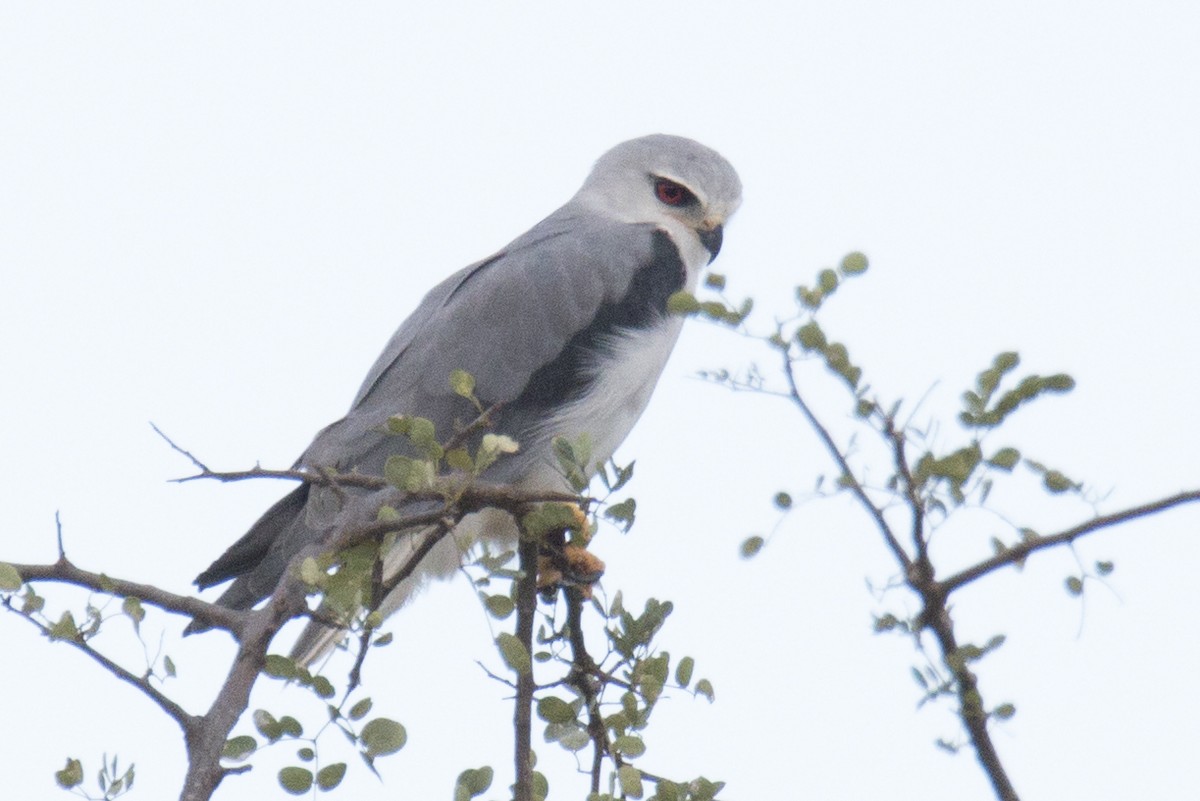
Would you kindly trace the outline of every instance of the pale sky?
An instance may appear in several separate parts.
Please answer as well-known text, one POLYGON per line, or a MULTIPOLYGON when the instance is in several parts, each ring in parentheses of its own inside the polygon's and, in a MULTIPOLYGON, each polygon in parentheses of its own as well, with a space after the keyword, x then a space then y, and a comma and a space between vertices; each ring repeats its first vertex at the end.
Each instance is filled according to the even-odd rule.
MULTIPOLYGON (((55 511, 61 511, 68 554, 81 566, 181 591, 285 489, 275 485, 170 485, 190 467, 152 434, 150 420, 216 468, 287 467, 320 427, 341 415, 385 340, 433 283, 511 240, 567 199, 605 148, 657 130, 690 136, 720 150, 740 171, 746 196, 717 264, 734 296, 754 296, 758 328, 790 313, 793 288, 853 249, 868 253, 872 268, 822 314, 885 398, 925 399, 917 420, 945 419, 937 441, 955 446, 958 395, 999 350, 1020 350, 1029 371, 1072 373, 1077 391, 1019 412, 1004 439, 1087 483, 1106 512, 1199 485, 1195 347, 1200 338, 1200 7, 1190 3, 848 3, 828 4, 608 3, 602 12, 539 4, 123 4, 0 5, 0 358, 1 560, 53 561, 55 511)), ((728 799, 989 799, 972 753, 947 756, 932 741, 961 735, 949 703, 922 707, 909 668, 922 662, 909 641, 871 634, 872 613, 916 611, 904 594, 872 595, 895 571, 869 522, 843 498, 798 505, 755 561, 739 560, 738 543, 775 525, 774 492, 804 493, 831 464, 793 410, 776 400, 726 392, 689 377, 704 367, 774 366, 752 342, 690 323, 649 409, 618 455, 637 461, 638 524, 627 537, 606 529, 593 546, 609 566, 602 586, 636 608, 650 595, 676 603, 659 643, 715 683, 714 705, 679 692, 659 705, 641 766, 657 774, 724 779, 728 799)), ((1191 591, 1200 557, 1200 511, 1184 510, 1078 543, 1079 561, 1114 560, 1107 587, 1091 581, 1082 603, 1062 590, 1078 563, 1070 551, 1043 555, 961 593, 953 610, 964 641, 1009 640, 978 667, 987 703, 1015 702, 1017 715, 993 731, 1012 779, 1025 800, 1195 799, 1194 758, 1200 746, 1200 654, 1191 591)), ((380 762, 382 784, 352 761, 341 799, 447 799, 462 768, 496 766, 495 799, 511 779, 511 705, 474 662, 498 666, 487 621, 462 578, 433 587, 390 622, 397 641, 367 665, 375 710, 407 725, 409 746, 380 762)), ((133 799, 175 798, 184 769, 180 733, 153 705, 64 645, 47 645, 23 620, 0 614, 4 658, 0 768, 6 798, 63 799, 51 776, 70 755, 84 760, 90 786, 103 751, 139 765, 133 799)), ((179 666, 167 689, 193 712, 204 709, 233 649, 220 633, 180 640, 181 620, 151 615, 143 629, 179 666)), ((1091 514, 1086 504, 1016 491, 996 498, 1010 520, 1048 533, 1091 514)), ((217 799, 283 797, 274 775, 295 753, 279 746, 256 756, 252 774, 228 779, 217 799)), ((987 555, 1000 519, 978 514, 937 541, 953 567, 987 555)), ((587 783, 559 747, 535 743, 556 799, 582 798, 587 783)), ((833 380, 815 366, 801 377, 840 437, 853 430, 833 380)), ((309 697, 264 681, 253 705, 321 719, 309 697)), ((120 620, 100 642, 138 664, 120 620)))

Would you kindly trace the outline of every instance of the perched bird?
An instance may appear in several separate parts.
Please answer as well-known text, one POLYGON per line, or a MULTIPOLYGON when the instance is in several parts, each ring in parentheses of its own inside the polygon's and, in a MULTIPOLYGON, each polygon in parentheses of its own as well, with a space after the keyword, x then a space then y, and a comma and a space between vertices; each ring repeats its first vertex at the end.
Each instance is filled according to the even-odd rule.
MULTIPOLYGON (((297 462, 298 468, 381 475, 389 455, 411 453, 412 443, 386 432, 388 418, 399 413, 431 419, 441 440, 476 418, 478 409, 451 388, 450 373, 459 369, 474 376, 476 396, 485 408, 499 403, 491 428, 519 442, 519 451, 498 459, 480 478, 530 491, 563 491, 568 488, 551 449, 552 438, 590 436, 595 465, 603 464, 625 438, 645 408, 681 329, 682 317, 667 312, 667 300, 675 291, 695 288, 700 271, 715 258, 722 244, 723 226, 741 203, 741 184, 733 167, 718 153, 690 139, 660 134, 624 141, 601 156, 578 192, 563 206, 495 254, 460 271, 434 287, 392 337, 364 381, 346 416, 322 430, 297 462)), ((272 593, 293 555, 322 539, 335 527, 374 519, 380 506, 379 491, 341 491, 303 483, 267 510, 251 529, 195 580, 201 589, 234 579, 217 603, 235 609, 249 609, 272 593)), ((517 529, 509 516, 494 509, 466 516, 383 601, 379 609, 385 615, 400 607, 426 579, 452 575, 476 541, 515 543, 517 529)), ((344 631, 312 621, 296 643, 292 657, 308 665, 338 642, 344 631)), ((402 535, 384 559, 384 578, 396 575, 415 556, 423 531, 402 535)))

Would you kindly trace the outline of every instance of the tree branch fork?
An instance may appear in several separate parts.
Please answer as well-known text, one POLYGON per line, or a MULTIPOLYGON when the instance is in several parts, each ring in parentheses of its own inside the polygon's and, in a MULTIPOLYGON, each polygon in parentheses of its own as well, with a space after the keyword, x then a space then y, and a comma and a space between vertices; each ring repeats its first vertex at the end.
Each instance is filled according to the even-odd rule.
MULTIPOLYGON (((300 566, 305 559, 329 552, 339 552, 368 541, 377 541, 390 532, 432 527, 420 548, 431 549, 466 515, 489 508, 505 510, 517 520, 533 505, 547 502, 576 503, 587 502, 570 493, 524 491, 507 486, 459 481, 420 492, 408 492, 395 488, 382 478, 364 475, 255 468, 236 472, 216 472, 170 442, 201 471, 180 481, 207 479, 225 482, 267 478, 301 481, 326 487, 380 490, 379 505, 397 508, 416 500, 436 500, 443 505, 432 512, 381 520, 331 531, 324 540, 301 551, 293 558, 271 597, 256 609, 239 611, 147 584, 82 569, 68 558, 59 542, 59 559, 49 564, 9 563, 24 584, 49 583, 68 584, 115 597, 133 598, 170 614, 181 615, 229 632, 239 647, 223 685, 203 715, 191 714, 152 683, 149 674, 140 677, 95 649, 83 634, 61 639, 82 652, 118 678, 138 689, 178 724, 184 736, 189 765, 180 801, 202 801, 209 798, 225 776, 245 770, 221 765, 221 754, 229 735, 249 705, 250 692, 262 670, 271 641, 291 618, 321 614, 310 610, 305 599, 310 590, 300 578, 300 566)), ((49 637, 51 628, 14 605, 15 593, 5 596, 4 606, 30 621, 49 637)), ((393 577, 390 585, 406 576, 393 577)))
POLYGON ((840 471, 843 485, 871 520, 898 565, 904 583, 920 600, 922 608, 911 629, 917 637, 926 628, 934 634, 943 662, 953 677, 953 689, 959 704, 958 715, 997 798, 1003 801, 1019 801, 1018 795, 998 755, 987 726, 991 714, 985 709, 976 677, 970 667, 971 657, 958 643, 950 610, 950 596, 956 591, 999 570, 1023 563, 1030 555, 1047 549, 1074 544, 1078 539, 1137 520, 1200 501, 1200 489, 1183 491, 1092 518, 1051 535, 1028 534, 1020 541, 944 578, 939 578, 929 552, 928 510, 924 491, 911 470, 905 427, 874 403, 868 416, 890 451, 896 484, 891 497, 899 497, 909 513, 907 538, 913 545, 906 549, 896 527, 856 477, 847 454, 804 399, 797 380, 792 346, 785 342, 780 347, 787 386, 786 398, 801 412, 840 471))

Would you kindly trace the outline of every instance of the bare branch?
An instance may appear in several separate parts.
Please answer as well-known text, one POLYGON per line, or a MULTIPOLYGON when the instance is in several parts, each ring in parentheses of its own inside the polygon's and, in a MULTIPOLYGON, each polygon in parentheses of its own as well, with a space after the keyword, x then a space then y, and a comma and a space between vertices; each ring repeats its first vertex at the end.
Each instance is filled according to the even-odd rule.
POLYGON ((133 597, 167 612, 199 619, 207 625, 227 630, 237 636, 244 621, 244 613, 195 598, 172 593, 153 585, 138 583, 80 569, 64 557, 51 565, 12 564, 25 582, 54 582, 71 584, 102 593, 122 597, 133 597))
POLYGON ((152 428, 171 448, 185 457, 198 469, 206 474, 212 472, 208 467, 191 453, 177 444, 172 440, 152 422, 149 422, 152 428))
MULTIPOLYGON (((59 638, 56 640, 65 642, 83 653, 121 680, 136 688, 148 697, 179 725, 185 734, 198 723, 199 719, 188 713, 178 704, 153 685, 146 676, 137 676, 95 649, 85 639, 59 638)), ((12 607, 11 598, 5 598, 2 602, 7 608, 28 621, 45 635, 52 638, 50 628, 27 614, 22 613, 12 607)))
POLYGON ((925 515, 922 501, 918 494, 916 483, 908 463, 906 448, 906 438, 902 430, 898 430, 893 419, 885 414, 883 418, 883 432, 891 445, 893 453, 893 463, 897 473, 903 482, 905 499, 911 511, 911 535, 916 551, 916 562, 931 573, 932 569, 929 563, 928 548, 924 530, 925 515))
MULTIPOLYGON (((515 770, 514 801, 533 801, 532 724, 532 708, 535 685, 531 662, 526 671, 517 674, 514 720, 514 764, 515 770)), ((522 574, 517 581, 516 600, 516 611, 517 615, 515 635, 526 649, 527 654, 532 654, 533 627, 537 603, 537 568, 539 544, 536 540, 523 535, 518 544, 519 566, 522 574)))
POLYGON ((793 368, 790 347, 781 348, 784 365, 784 371, 789 387, 789 396, 818 435, 830 455, 838 466, 846 480, 849 488, 865 511, 871 516, 885 541, 907 576, 913 566, 910 557, 901 545, 881 512, 866 494, 865 490, 855 478, 848 462, 829 432, 817 418, 800 394, 793 368))
POLYGON ((1200 490, 1192 490, 1130 508, 1122 511, 1098 517, 1053 535, 1031 537, 940 582, 941 592, 947 595, 966 584, 996 570, 1020 562, 1033 552, 1060 545, 1071 543, 1080 537, 1143 517, 1155 514, 1186 504, 1200 501, 1200 490))
POLYGON ((924 614, 928 624, 937 638, 944 662, 955 678, 954 684, 959 704, 958 714, 967 731, 979 762, 992 785, 997 798, 1001 801, 1019 801, 1019 797, 1005 770, 993 743, 987 726, 988 714, 984 708, 976 677, 969 667, 968 660, 960 653, 955 636, 952 621, 943 596, 936 611, 927 608, 924 614))
POLYGON ((593 755, 590 773, 591 793, 599 793, 604 757, 613 753, 599 705, 599 688, 595 679, 600 672, 599 666, 587 650, 582 628, 583 594, 580 588, 573 586, 563 588, 566 597, 568 638, 572 651, 572 668, 566 681, 578 691, 584 700, 588 716, 587 731, 593 745, 593 755))
POLYGON ((312 471, 306 470, 270 470, 258 467, 247 470, 237 471, 217 471, 207 470, 195 475, 174 479, 174 483, 185 483, 203 479, 214 480, 224 483, 257 479, 277 479, 299 481, 315 485, 333 487, 347 487, 376 490, 387 488, 389 484, 385 478, 355 473, 340 474, 329 470, 312 471))

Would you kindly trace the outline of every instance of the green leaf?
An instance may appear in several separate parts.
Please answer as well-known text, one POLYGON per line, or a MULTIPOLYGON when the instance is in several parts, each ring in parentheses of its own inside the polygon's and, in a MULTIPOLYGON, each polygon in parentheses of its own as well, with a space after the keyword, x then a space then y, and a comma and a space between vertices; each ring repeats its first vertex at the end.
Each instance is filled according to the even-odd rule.
POLYGON ((690 683, 694 668, 694 659, 689 656, 681 659, 676 667, 675 676, 676 681, 681 687, 685 687, 690 683))
POLYGON ((475 384, 475 378, 469 373, 460 369, 455 369, 450 374, 449 381, 452 391, 459 396, 469 399, 474 396, 475 384))
POLYGON ((531 537, 538 538, 550 532, 566 530, 576 530, 580 524, 578 513, 579 507, 573 504, 561 503, 543 503, 527 514, 520 520, 522 530, 531 537))
POLYGON ((710 703, 714 701, 715 695, 713 686, 708 679, 702 679, 697 682, 693 691, 695 695, 703 695, 710 703))
POLYGON ((474 769, 468 769, 460 773, 456 781, 456 788, 462 788, 466 793, 465 798, 471 798, 481 795, 489 789, 494 779, 494 771, 489 765, 474 769))
POLYGON ((83 771, 81 762, 78 759, 68 758, 63 769, 55 772, 55 779, 58 785, 65 789, 70 789, 75 787, 82 783, 83 779, 83 771))
POLYGON ((348 713, 348 717, 352 720, 359 720, 365 716, 370 710, 373 704, 371 698, 367 697, 359 701, 352 706, 348 713))
POLYGON ((518 452, 519 448, 517 441, 508 436, 491 433, 483 434, 475 459, 474 469, 476 473, 481 473, 503 455, 518 452))
POLYGON ((685 290, 681 290, 672 294, 667 300, 667 310, 669 314, 692 315, 700 311, 701 305, 691 293, 685 290))
POLYGON ((9 592, 13 592, 19 590, 23 584, 23 580, 16 568, 11 564, 0 562, 0 591, 9 592))
POLYGON ((1096 572, 1101 576, 1106 576, 1112 573, 1115 566, 1112 561, 1097 561, 1095 564, 1096 572))
POLYGON ((640 771, 636 768, 630 765, 623 765, 618 768, 617 773, 618 781, 623 795, 635 799, 642 798, 643 794, 643 789, 640 771))
POLYGON ((774 504, 781 510, 789 510, 794 502, 791 495, 785 492, 778 492, 774 497, 774 504))
POLYGON ((1010 719, 1014 716, 1016 711, 1015 706, 1011 703, 1003 703, 997 707, 992 711, 992 715, 999 719, 1004 720, 1010 719))
POLYGON ((839 266, 840 272, 844 275, 857 275, 865 272, 868 268, 868 260, 865 254, 856 251, 848 254, 843 258, 839 266))
POLYGON ((809 351, 813 351, 824 350, 828 344, 825 334, 817 322, 811 321, 797 329, 796 334, 796 339, 802 348, 809 351))
POLYGON ((562 699, 554 696, 549 696, 538 700, 536 709, 538 716, 544 720, 554 723, 564 723, 576 721, 576 711, 571 705, 562 699))
POLYGON ((31 586, 25 587, 25 592, 22 597, 22 605, 21 610, 22 614, 30 615, 41 611, 45 604, 45 599, 37 594, 31 586))
POLYGON ((256 709, 252 715, 252 721, 257 731, 271 742, 274 742, 282 736, 282 731, 279 723, 269 711, 262 709, 256 709))
POLYGON ((712 289, 721 290, 725 288, 726 284, 726 276, 715 272, 709 272, 705 278, 705 286, 712 289))
POLYGON ((123 599, 122 604, 122 612, 131 619, 134 625, 135 631, 140 630, 140 624, 145 617, 145 611, 140 600, 132 595, 123 599))
POLYGON ((511 598, 506 595, 499 594, 487 595, 481 593, 480 595, 489 614, 497 619, 505 619, 511 615, 515 609, 515 604, 511 598))
POLYGON ((407 415, 394 415, 387 420, 387 431, 392 434, 404 436, 428 458, 433 460, 440 459, 442 455, 442 449, 436 438, 436 430, 433 422, 426 418, 407 415))
POLYGON ((173 677, 177 676, 175 664, 169 655, 163 655, 163 665, 165 673, 169 677, 173 677))
POLYGON ((988 460, 988 464, 1007 471, 1011 471, 1020 459, 1020 453, 1016 448, 1006 447, 998 451, 988 460))
POLYGON ((740 549, 742 558, 748 559, 754 557, 762 548, 765 543, 765 539, 761 536, 757 535, 753 535, 742 542, 740 549))
POLYGON ((818 287, 823 294, 828 295, 833 294, 838 287, 839 281, 837 273, 831 269, 823 269, 818 276, 818 287))
POLYGON ((334 696, 336 692, 331 682, 324 676, 317 675, 312 678, 311 686, 316 694, 323 699, 328 699, 334 696))
POLYGON ((605 509, 604 515, 615 523, 621 526, 623 532, 628 532, 635 520, 636 512, 636 500, 633 498, 629 498, 619 503, 613 504, 605 509))
POLYGON ((1054 374, 1043 379, 1043 386, 1047 391, 1062 392, 1067 392, 1073 389, 1075 385, 1075 381, 1070 375, 1064 374, 1054 374))
POLYGON ((1052 493, 1058 494, 1079 488, 1079 485, 1074 482, 1058 470, 1047 470, 1043 476, 1043 485, 1052 493))
POLYGON ((388 457, 384 467, 384 476, 389 483, 398 488, 408 492, 416 492, 431 488, 434 477, 433 465, 430 461, 416 459, 398 454, 394 454, 388 457))
POLYGON ((279 732, 283 735, 294 737, 300 737, 304 734, 302 726, 297 719, 291 716, 284 716, 278 720, 279 732))
POLYGON ((300 568, 300 579, 307 585, 311 587, 321 587, 328 576, 319 566, 315 558, 311 557, 306 557, 302 562, 300 568))
POLYGON ((629 735, 624 735, 616 738, 612 744, 613 750, 625 757, 630 758, 636 758, 644 754, 646 749, 644 742, 640 737, 629 735))
POLYGON ((365 753, 368 758, 392 754, 403 748, 407 739, 407 734, 403 725, 396 721, 386 718, 375 718, 365 725, 359 737, 360 741, 365 747, 365 753))
POLYGON ((1083 592, 1083 582, 1079 577, 1071 576, 1065 580, 1065 585, 1068 593, 1074 596, 1080 596, 1083 592))
POLYGON ((311 789, 313 782, 313 773, 304 767, 290 766, 280 770, 278 776, 279 783, 289 794, 298 795, 306 793, 311 789))
POLYGON ((297 750, 297 755, 300 760, 307 762, 311 762, 315 757, 315 751, 309 747, 303 747, 297 750))
POLYGON ((253 753, 257 748, 257 742, 254 737, 247 735, 242 735, 227 740, 223 746, 221 754, 222 758, 228 759, 234 761, 239 761, 243 760, 253 753))
POLYGON ((448 466, 453 469, 468 473, 474 472, 475 468, 475 463, 468 451, 464 448, 455 448, 445 453, 445 459, 448 466))
POLYGON ((548 782, 545 776, 541 772, 533 771, 531 779, 531 788, 534 801, 544 801, 548 795, 549 789, 548 782))
POLYGON ((72 614, 70 611, 64 611, 58 622, 49 627, 48 634, 51 640, 66 640, 81 641, 80 633, 72 614))
POLYGON ((325 791, 331 790, 340 784, 346 772, 347 766, 345 762, 339 762, 328 765, 320 770, 316 776, 316 781, 320 790, 325 791))
POLYGON ((266 675, 276 678, 287 679, 292 679, 296 677, 297 673, 297 665, 292 659, 278 654, 268 654, 265 659, 263 671, 266 675))
POLYGON ((518 674, 524 674, 529 672, 531 668, 531 662, 529 654, 525 646, 517 637, 510 633, 501 632, 496 641, 504 661, 508 667, 518 674))

